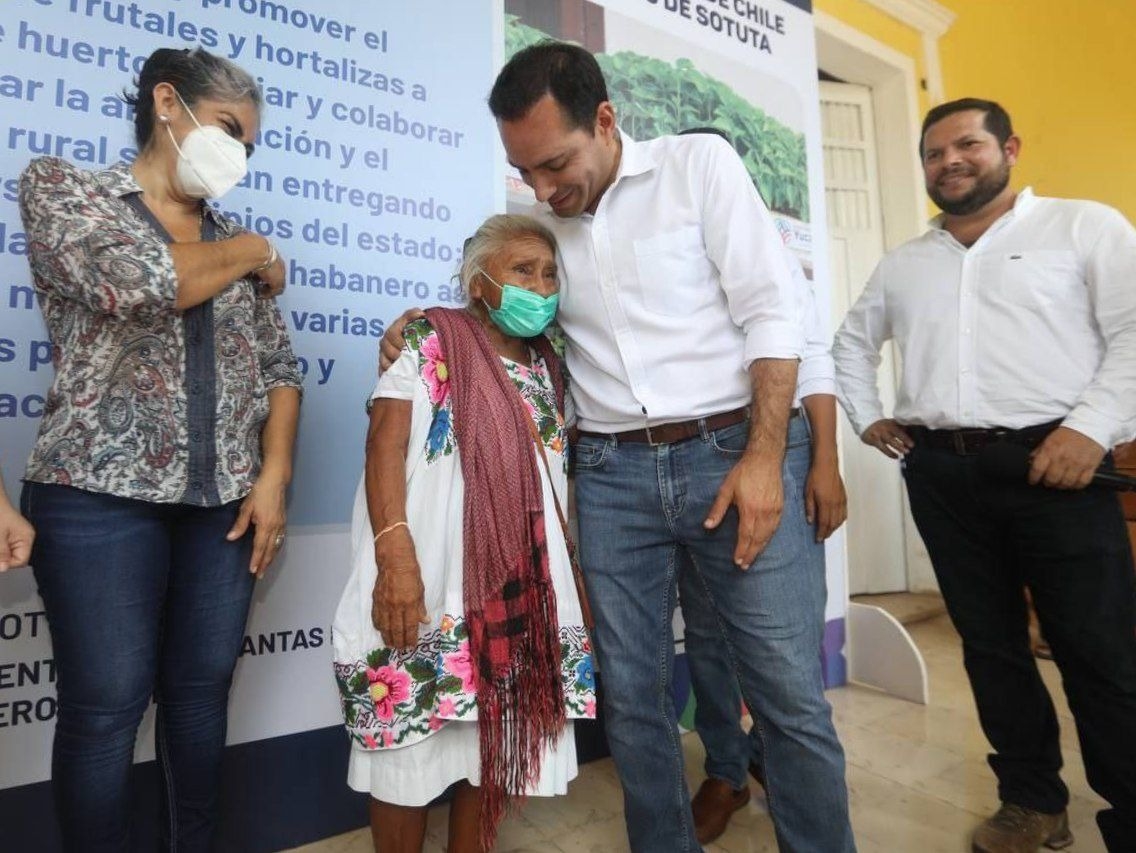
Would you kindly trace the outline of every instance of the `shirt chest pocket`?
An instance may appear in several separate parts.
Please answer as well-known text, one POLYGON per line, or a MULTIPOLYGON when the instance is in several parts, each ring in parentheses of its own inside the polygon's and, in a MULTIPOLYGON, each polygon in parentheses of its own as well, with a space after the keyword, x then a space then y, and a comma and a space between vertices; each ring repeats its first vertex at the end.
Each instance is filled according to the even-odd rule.
POLYGON ((644 307, 650 312, 670 316, 686 316, 713 298, 712 265, 706 254, 700 227, 693 225, 656 235, 650 238, 633 241, 637 278, 637 288, 644 307))
POLYGON ((1084 282, 1077 253, 1069 250, 1029 250, 1018 252, 1002 252, 983 258, 982 279, 988 298, 1001 303, 1029 307, 1069 304, 1084 297, 1084 282))

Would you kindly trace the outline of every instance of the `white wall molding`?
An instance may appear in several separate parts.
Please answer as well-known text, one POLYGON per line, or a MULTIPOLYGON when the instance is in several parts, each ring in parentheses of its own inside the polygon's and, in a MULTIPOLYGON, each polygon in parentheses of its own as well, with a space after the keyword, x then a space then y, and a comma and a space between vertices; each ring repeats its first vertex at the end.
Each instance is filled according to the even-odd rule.
POLYGON ((925 83, 928 96, 933 105, 942 103, 946 98, 941 66, 938 41, 948 30, 956 18, 956 13, 934 0, 866 0, 870 4, 901 23, 919 32, 921 36, 925 75, 925 83))
MULTIPOLYGON (((925 231, 928 214, 921 163, 916 152, 922 118, 918 95, 918 79, 915 59, 820 10, 813 10, 819 67, 842 81, 869 86, 872 96, 885 247, 889 251, 925 231)), ((922 591, 936 588, 933 573, 913 526, 907 527, 906 514, 895 522, 905 524, 908 589, 922 591)))
POLYGON ((925 31, 922 36, 922 40, 925 68, 925 80, 929 99, 934 106, 944 102, 946 98, 940 59, 938 38, 925 31))
POLYGON ((923 33, 939 38, 950 28, 957 14, 934 0, 867 0, 867 2, 899 21, 923 33))

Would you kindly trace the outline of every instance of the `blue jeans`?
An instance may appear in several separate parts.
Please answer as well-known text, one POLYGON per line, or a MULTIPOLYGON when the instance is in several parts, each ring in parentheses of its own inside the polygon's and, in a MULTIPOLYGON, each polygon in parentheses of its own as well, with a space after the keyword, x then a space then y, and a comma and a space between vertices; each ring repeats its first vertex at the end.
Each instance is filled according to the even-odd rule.
MULTIPOLYGON (((701 526, 721 484, 744 450, 750 425, 743 423, 669 445, 621 443, 613 437, 582 436, 576 450, 576 488, 581 558, 596 621, 594 640, 603 678, 604 706, 608 739, 624 789, 626 822, 632 851, 643 853, 700 850, 694 831, 671 690, 674 644, 671 626, 681 566, 702 587, 716 617, 715 640, 724 644, 744 697, 759 722, 766 764, 771 775, 769 806, 782 850, 836 853, 853 849, 848 816, 843 756, 823 693, 819 655, 823 614, 802 563, 813 533, 804 519, 803 479, 787 459, 783 469, 785 504, 781 524, 762 554, 746 572, 733 564, 738 519, 733 509, 715 532, 701 526)), ((807 438, 807 429, 795 421, 793 444, 807 438)))
MULTIPOLYGON (((766 766, 764 742, 779 723, 776 715, 768 720, 754 713, 754 724, 748 735, 740 727, 742 695, 710 588, 696 572, 680 572, 680 600, 685 626, 685 645, 695 699, 695 727, 706 749, 706 776, 723 780, 737 790, 746 785, 747 767, 751 762, 763 770, 769 798, 781 801, 779 785, 800 784, 791 767, 772 768, 766 766)), ((815 632, 814 655, 819 659, 823 637, 826 591, 824 544, 815 541, 815 530, 808 526, 806 540, 799 556, 793 583, 804 625, 815 632)), ((852 847, 850 831, 844 838, 819 831, 814 827, 819 810, 797 814, 796 830, 778 825, 779 844, 783 850, 846 850, 852 847)), ((800 416, 791 422, 785 461, 795 483, 803 489, 811 463, 810 434, 806 420, 800 416)), ((832 731, 827 705, 821 717, 799 722, 781 718, 790 731, 803 724, 818 742, 829 741, 822 750, 836 756, 842 765, 841 749, 832 731)), ((803 494, 791 495, 787 487, 785 498, 803 501, 803 494)))
POLYGON ((185 853, 210 849, 219 798, 219 769, 225 741, 229 685, 240 652, 254 581, 248 570, 252 533, 230 543, 224 537, 236 518, 239 502, 208 508, 153 503, 88 492, 64 486, 25 483, 21 509, 37 530, 32 561, 51 633, 57 672, 58 711, 52 761, 52 783, 65 850, 87 853, 119 853, 131 849, 130 780, 137 729, 152 695, 157 703, 156 749, 163 789, 162 848, 185 853))

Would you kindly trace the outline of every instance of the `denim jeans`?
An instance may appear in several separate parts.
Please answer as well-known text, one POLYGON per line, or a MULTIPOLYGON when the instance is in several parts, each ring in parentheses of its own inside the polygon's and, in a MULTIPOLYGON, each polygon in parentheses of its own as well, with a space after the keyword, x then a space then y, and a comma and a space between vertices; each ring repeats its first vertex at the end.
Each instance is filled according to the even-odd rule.
MULTIPOLYGON (((691 572, 680 572, 679 601, 685 625, 685 647, 695 701, 695 727, 706 751, 705 768, 706 776, 725 781, 735 789, 745 786, 748 766, 751 762, 765 773, 761 726, 754 724, 747 735, 740 727, 742 701, 740 687, 719 628, 719 620, 703 586, 691 572)), ((815 531, 811 528, 801 556, 800 592, 812 605, 814 622, 818 630, 817 649, 820 655, 827 593, 824 543, 815 541, 815 531)), ((806 482, 811 463, 811 438, 806 419, 801 417, 793 419, 787 444, 786 461, 795 481, 802 485, 806 482)))
POLYGON ((163 786, 162 848, 183 853, 210 849, 219 798, 219 769, 225 741, 228 691, 241 647, 254 581, 248 570, 252 533, 230 543, 224 537, 236 518, 239 502, 208 508, 153 503, 88 492, 64 486, 25 483, 21 509, 37 529, 32 561, 51 633, 57 674, 58 708, 52 762, 52 783, 65 850, 87 853, 121 853, 132 849, 130 780, 137 729, 152 696, 157 704, 156 750, 163 786))
POLYGON ((976 458, 917 446, 904 460, 904 471, 913 517, 928 549, 949 614, 962 639, 964 661, 984 731, 994 750, 989 757, 1001 800, 1051 814, 1065 810, 1070 796, 1059 775, 1062 763, 1057 715, 1029 647, 1028 622, 1023 586, 1030 589, 1043 634, 1051 648, 1076 725, 1089 785, 1112 806, 1096 816, 1109 851, 1136 851, 1136 581, 1127 534, 1116 494, 1099 488, 1069 491, 994 482, 982 477, 976 458))
POLYGON ((582 436, 576 450, 576 488, 581 560, 596 621, 594 639, 602 675, 607 736, 624 790, 625 812, 631 849, 637 853, 697 851, 671 689, 674 643, 671 625, 680 570, 684 563, 714 609, 722 639, 745 700, 760 723, 766 764, 771 774, 769 806, 782 850, 836 853, 852 849, 842 753, 823 692, 819 654, 823 615, 801 565, 812 534, 804 518, 802 480, 787 460, 782 470, 786 501, 779 529, 750 569, 741 572, 733 563, 738 518, 733 508, 716 531, 706 531, 702 524, 722 482, 744 450, 750 425, 743 423, 669 445, 622 443, 613 437, 582 436))

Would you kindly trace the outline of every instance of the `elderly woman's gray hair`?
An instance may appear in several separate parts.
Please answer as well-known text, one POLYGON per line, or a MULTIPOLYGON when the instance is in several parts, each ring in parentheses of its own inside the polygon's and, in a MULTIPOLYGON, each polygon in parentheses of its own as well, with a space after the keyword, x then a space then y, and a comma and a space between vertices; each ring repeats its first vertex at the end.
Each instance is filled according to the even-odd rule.
POLYGON ((154 107, 153 90, 159 83, 170 83, 175 89, 190 109, 202 98, 230 103, 249 101, 259 110, 262 103, 261 92, 254 78, 246 71, 227 59, 216 56, 200 48, 191 50, 163 48, 154 51, 146 60, 136 82, 136 94, 124 94, 125 100, 135 108, 134 125, 136 142, 140 152, 149 143, 154 127, 154 107))
POLYGON ((557 249, 556 239, 550 230, 532 217, 515 214, 498 214, 488 218, 465 243, 458 278, 464 290, 468 293, 470 284, 473 278, 495 254, 511 241, 526 238, 534 238, 546 243, 555 256, 557 249))

